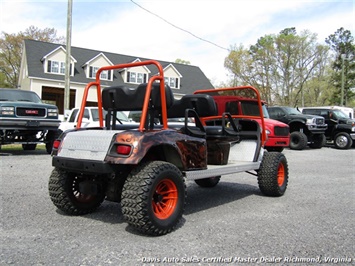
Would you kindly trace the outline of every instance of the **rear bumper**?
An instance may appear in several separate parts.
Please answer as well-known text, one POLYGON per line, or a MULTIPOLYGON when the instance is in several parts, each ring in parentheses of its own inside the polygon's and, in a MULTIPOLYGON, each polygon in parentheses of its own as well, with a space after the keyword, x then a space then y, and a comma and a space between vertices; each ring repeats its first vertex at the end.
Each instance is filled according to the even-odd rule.
POLYGON ((72 172, 87 173, 107 174, 110 173, 114 172, 113 166, 104 162, 100 161, 90 160, 84 160, 69 158, 61 157, 57 156, 53 156, 52 161, 52 166, 72 172))

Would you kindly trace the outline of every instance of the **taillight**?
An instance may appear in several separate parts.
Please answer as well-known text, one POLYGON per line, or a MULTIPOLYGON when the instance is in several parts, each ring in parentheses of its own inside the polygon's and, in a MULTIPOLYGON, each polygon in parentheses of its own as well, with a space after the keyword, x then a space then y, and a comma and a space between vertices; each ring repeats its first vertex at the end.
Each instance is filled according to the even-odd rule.
POLYGON ((121 155, 129 155, 131 153, 132 147, 129 145, 117 145, 116 148, 116 152, 121 155))
POLYGON ((58 149, 60 147, 61 141, 62 140, 55 140, 53 143, 53 149, 58 149))

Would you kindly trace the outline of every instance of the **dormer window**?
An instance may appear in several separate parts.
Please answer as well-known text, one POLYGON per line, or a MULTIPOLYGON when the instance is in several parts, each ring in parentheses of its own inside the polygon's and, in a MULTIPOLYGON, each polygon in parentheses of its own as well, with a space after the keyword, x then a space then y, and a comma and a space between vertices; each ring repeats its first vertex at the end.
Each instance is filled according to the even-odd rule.
MULTIPOLYGON (((100 79, 105 80, 112 80, 112 70, 105 70, 103 71, 102 71, 100 75, 100 79)), ((89 73, 89 78, 96 78, 96 74, 100 67, 96 67, 90 66, 89 73)))
MULTIPOLYGON (((65 74, 65 62, 54 61, 48 60, 47 67, 47 71, 48 73, 59 74, 65 74)), ((70 75, 72 75, 72 64, 70 64, 70 75)))
POLYGON ((179 78, 169 77, 165 77, 165 84, 166 84, 171 88, 179 88, 179 78))
POLYGON ((165 80, 164 78, 165 84, 166 84, 171 88, 176 89, 180 89, 181 83, 180 83, 182 76, 179 72, 174 66, 173 64, 170 64, 164 68, 164 72, 165 80))
POLYGON ((135 72, 127 72, 127 83, 132 83, 137 84, 146 83, 147 81, 147 74, 143 73, 135 72))

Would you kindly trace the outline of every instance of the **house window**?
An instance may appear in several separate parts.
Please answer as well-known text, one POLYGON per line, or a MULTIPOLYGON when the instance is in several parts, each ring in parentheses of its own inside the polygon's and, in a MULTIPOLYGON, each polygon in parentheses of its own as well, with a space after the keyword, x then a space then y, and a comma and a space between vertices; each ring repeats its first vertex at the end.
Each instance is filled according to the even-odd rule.
POLYGON ((132 83, 139 84, 147 82, 147 74, 134 72, 127 72, 127 83, 132 83))
POLYGON ((169 77, 165 77, 164 82, 165 80, 165 84, 166 84, 171 88, 178 88, 178 84, 179 80, 178 78, 169 77))
POLYGON ((136 80, 136 73, 135 72, 131 72, 130 75, 130 82, 133 83, 137 83, 136 80))
MULTIPOLYGON (((47 71, 48 73, 61 74, 65 75, 65 62, 54 61, 48 60, 47 71)), ((70 64, 70 74, 71 76, 73 72, 72 65, 73 64, 70 64)))
POLYGON ((60 62, 60 72, 61 74, 65 74, 65 63, 64 62, 60 62))
POLYGON ((143 73, 137 73, 137 83, 140 83, 138 84, 143 83, 143 73))
POLYGON ((57 61, 52 61, 51 65, 50 70, 49 72, 54 73, 59 73, 59 62, 57 61))
MULTIPOLYGON (((112 80, 111 77, 111 70, 103 70, 105 71, 101 71, 100 78, 100 79, 105 80, 112 80)), ((92 65, 89 69, 89 77, 92 78, 96 78, 96 74, 99 69, 99 67, 92 67, 92 65)))

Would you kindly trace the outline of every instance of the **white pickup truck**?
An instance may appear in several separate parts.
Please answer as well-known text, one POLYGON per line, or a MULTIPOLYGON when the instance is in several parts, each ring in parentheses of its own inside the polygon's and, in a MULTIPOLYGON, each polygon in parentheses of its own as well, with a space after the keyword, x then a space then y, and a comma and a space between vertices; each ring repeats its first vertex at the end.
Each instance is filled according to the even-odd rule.
MULTIPOLYGON (((99 120, 98 107, 85 107, 84 115, 82 121, 81 127, 99 127, 99 120)), ((73 108, 70 112, 66 121, 61 123, 59 127, 60 130, 64 132, 65 130, 72 129, 76 127, 80 108, 73 108)), ((117 112, 117 118, 119 122, 124 124, 127 123, 132 123, 124 112, 117 112)), ((106 112, 107 111, 103 110, 103 114, 105 118, 106 112)))

